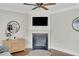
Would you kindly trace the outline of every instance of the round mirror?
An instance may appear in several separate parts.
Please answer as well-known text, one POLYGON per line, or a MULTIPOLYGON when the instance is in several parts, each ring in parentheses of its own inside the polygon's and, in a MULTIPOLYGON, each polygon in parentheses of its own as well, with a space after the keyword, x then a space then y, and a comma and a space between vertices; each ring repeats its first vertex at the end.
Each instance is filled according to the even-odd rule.
POLYGON ((79 17, 78 17, 74 19, 72 23, 72 26, 75 31, 79 31, 79 17))
POLYGON ((15 33, 19 31, 20 27, 19 23, 16 21, 10 21, 7 25, 7 30, 11 33, 15 33))

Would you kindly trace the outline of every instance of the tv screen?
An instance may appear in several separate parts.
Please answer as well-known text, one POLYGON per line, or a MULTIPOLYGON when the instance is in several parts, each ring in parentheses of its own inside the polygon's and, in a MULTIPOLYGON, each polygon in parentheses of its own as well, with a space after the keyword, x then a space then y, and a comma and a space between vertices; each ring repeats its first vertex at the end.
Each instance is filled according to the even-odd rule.
POLYGON ((48 26, 48 17, 33 17, 32 20, 32 25, 35 26, 48 26))

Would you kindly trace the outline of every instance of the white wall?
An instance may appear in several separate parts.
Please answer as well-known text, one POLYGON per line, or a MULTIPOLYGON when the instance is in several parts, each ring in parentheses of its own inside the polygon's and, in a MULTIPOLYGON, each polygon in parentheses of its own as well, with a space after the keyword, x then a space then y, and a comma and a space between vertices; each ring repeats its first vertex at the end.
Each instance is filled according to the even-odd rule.
MULTIPOLYGON (((27 27, 28 23, 27 25, 28 21, 27 23, 28 17, 28 15, 26 14, 22 14, 14 12, 2 10, 0 10, 0 40, 6 39, 5 32, 8 22, 11 21, 15 20, 16 21, 20 24, 20 28, 19 32, 15 34, 15 36, 20 38, 21 37, 22 37, 27 40, 27 34, 28 30, 27 32, 28 25, 27 27)), ((26 40, 26 42, 27 42, 27 41, 26 40)))
MULTIPOLYGON (((52 26, 51 30, 52 28, 51 33, 51 48, 59 48, 63 50, 70 51, 73 51, 74 53, 78 53, 79 55, 79 32, 74 31, 72 27, 72 20, 73 22, 74 18, 79 17, 79 8, 78 8, 71 10, 58 13, 56 13, 52 14, 52 20, 51 18, 52 22, 52 24, 51 22, 52 26)), ((72 52, 71 52, 71 53, 72 53, 72 52)))

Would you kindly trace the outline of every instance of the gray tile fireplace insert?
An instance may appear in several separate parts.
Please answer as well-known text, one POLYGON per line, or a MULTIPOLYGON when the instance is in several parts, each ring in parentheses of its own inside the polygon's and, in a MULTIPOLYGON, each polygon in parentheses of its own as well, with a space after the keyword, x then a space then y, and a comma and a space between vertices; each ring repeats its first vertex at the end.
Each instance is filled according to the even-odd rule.
POLYGON ((33 49, 37 49, 48 50, 48 34, 46 33, 33 33, 33 39, 32 44, 33 42, 32 46, 33 44, 33 49))

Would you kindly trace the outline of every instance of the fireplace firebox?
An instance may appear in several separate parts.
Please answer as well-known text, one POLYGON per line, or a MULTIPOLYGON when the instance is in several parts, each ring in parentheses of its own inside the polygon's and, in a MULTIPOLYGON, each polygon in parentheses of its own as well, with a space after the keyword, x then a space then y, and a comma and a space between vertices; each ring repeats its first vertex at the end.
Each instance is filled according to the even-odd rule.
POLYGON ((31 45, 33 45, 33 49, 39 49, 48 50, 48 34, 46 33, 35 33, 31 34, 33 35, 33 42, 32 40, 33 44, 31 45))

